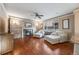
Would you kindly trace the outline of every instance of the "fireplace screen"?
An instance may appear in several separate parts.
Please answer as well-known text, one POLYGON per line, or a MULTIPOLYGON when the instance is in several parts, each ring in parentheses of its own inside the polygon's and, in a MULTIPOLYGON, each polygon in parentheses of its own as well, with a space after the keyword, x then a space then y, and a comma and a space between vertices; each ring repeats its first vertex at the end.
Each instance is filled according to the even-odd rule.
POLYGON ((33 34, 33 29, 23 29, 23 36, 32 36, 33 34))

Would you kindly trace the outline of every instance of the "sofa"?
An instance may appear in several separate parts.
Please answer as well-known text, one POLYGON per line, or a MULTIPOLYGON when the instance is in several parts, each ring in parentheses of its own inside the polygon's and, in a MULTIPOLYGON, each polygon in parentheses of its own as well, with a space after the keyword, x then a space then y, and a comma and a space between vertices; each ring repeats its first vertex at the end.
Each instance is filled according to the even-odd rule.
POLYGON ((46 35, 44 36, 45 40, 52 44, 60 43, 68 41, 68 34, 65 32, 63 31, 57 30, 53 32, 49 35, 46 35))

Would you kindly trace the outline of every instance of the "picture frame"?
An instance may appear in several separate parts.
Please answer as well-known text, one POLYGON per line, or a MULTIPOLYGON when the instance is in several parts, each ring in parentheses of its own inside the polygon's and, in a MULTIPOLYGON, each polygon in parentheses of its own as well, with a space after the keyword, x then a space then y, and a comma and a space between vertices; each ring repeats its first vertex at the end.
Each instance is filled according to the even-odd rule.
POLYGON ((69 29, 69 19, 64 19, 62 22, 62 28, 65 29, 69 29))

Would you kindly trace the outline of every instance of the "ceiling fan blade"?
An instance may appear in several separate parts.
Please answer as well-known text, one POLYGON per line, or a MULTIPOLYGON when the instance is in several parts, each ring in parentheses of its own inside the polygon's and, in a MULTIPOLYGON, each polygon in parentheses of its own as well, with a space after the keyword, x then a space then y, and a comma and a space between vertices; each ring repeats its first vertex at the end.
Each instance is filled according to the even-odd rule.
POLYGON ((43 15, 41 15, 36 12, 33 12, 34 16, 37 17, 41 19, 41 17, 45 16, 43 15))
POLYGON ((41 17, 39 16, 37 17, 41 19, 41 17))
POLYGON ((45 16, 43 15, 38 15, 41 16, 45 16))

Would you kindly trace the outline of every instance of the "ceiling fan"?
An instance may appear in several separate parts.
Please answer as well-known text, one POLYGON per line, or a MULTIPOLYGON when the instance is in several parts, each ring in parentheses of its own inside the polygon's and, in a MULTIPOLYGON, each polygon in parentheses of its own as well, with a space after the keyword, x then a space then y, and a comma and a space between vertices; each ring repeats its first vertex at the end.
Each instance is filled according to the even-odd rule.
POLYGON ((34 16, 37 17, 41 19, 44 15, 41 15, 36 12, 34 12, 34 16))

